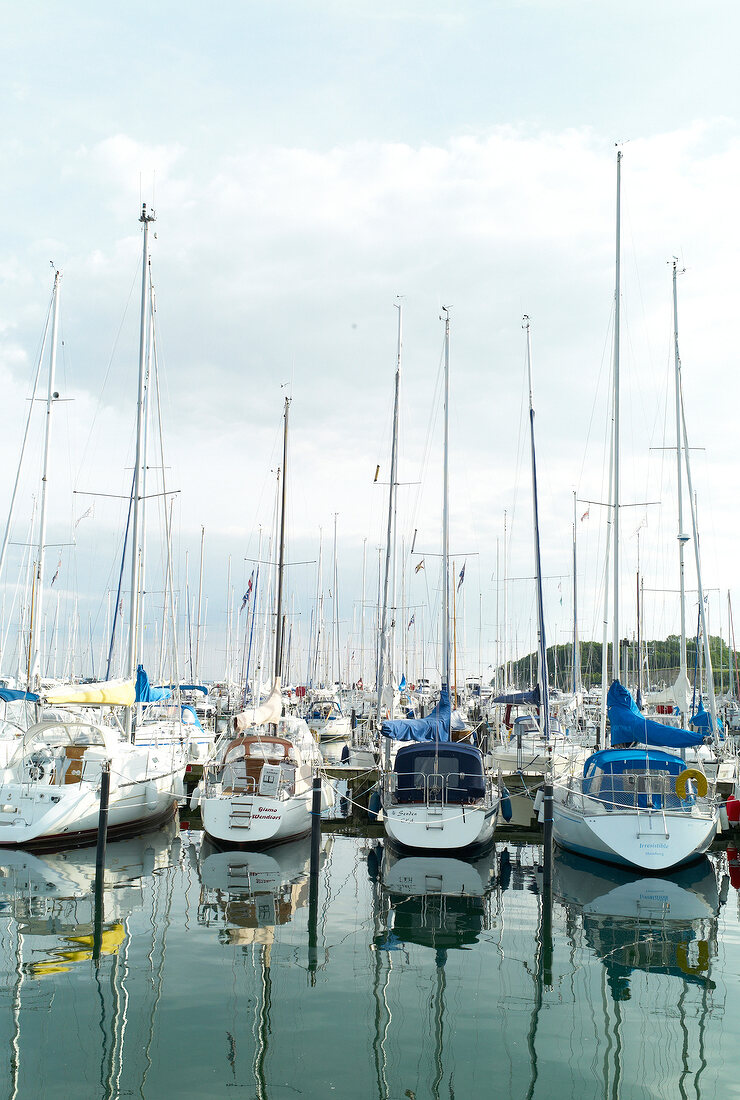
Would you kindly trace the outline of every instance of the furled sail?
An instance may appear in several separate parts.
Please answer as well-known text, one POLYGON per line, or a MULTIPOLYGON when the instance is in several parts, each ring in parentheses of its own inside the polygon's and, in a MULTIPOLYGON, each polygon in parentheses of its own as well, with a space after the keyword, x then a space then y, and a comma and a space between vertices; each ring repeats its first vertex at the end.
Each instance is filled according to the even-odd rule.
POLYGON ((276 723, 282 715, 283 706, 280 677, 276 677, 270 694, 264 702, 257 708, 250 708, 234 716, 233 727, 236 733, 242 732, 249 727, 276 723))
POLYGON ((693 747, 702 744, 705 734, 676 728, 646 718, 640 713, 632 696, 616 679, 610 686, 607 698, 608 715, 610 724, 612 745, 635 743, 673 748, 693 747))
POLYGON ((43 693, 44 702, 51 705, 96 705, 129 706, 134 705, 136 698, 134 682, 132 680, 117 679, 96 683, 63 685, 50 689, 43 693))
POLYGON ((689 713, 689 699, 692 691, 690 683, 686 674, 679 672, 677 679, 672 685, 659 692, 650 692, 645 694, 645 701, 651 704, 669 704, 677 707, 681 713, 689 713))
POLYGON ((450 740, 450 729, 451 709, 449 692, 446 685, 442 685, 439 701, 426 718, 418 719, 402 718, 383 722, 381 728, 381 734, 393 740, 402 741, 416 741, 420 742, 433 741, 445 742, 450 740))

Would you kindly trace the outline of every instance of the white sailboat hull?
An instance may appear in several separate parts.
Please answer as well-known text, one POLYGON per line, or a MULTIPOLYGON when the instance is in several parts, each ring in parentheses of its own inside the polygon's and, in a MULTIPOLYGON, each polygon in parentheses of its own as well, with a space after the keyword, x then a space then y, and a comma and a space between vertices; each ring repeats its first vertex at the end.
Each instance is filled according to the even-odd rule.
POLYGON ((431 804, 384 806, 383 813, 384 825, 388 838, 404 848, 434 851, 459 851, 488 845, 493 841, 500 801, 496 799, 492 805, 457 805, 453 804, 442 806, 431 804))
MULTIPOLYGON (((201 798, 200 805, 204 831, 215 843, 239 846, 264 846, 298 838, 310 832, 311 822, 312 790, 309 786, 304 792, 281 799, 273 797, 247 793, 230 795, 226 794, 201 798)), ((332 804, 333 794, 326 784, 322 784, 322 811, 332 804)))
POLYGON ((647 871, 665 871, 688 863, 707 852, 718 832, 718 816, 695 816, 690 813, 663 814, 659 811, 621 812, 615 810, 610 813, 598 812, 591 814, 568 807, 556 798, 553 803, 553 835, 556 842, 565 849, 620 865, 647 871))
MULTIPOLYGON (((100 802, 99 791, 94 788, 82 788, 66 791, 62 788, 54 793, 58 801, 52 802, 49 787, 44 791, 25 784, 6 784, 0 787, 0 847, 71 846, 93 842, 97 834, 100 802)), ((150 828, 174 814, 178 800, 175 788, 181 782, 175 775, 119 787, 112 783, 108 816, 108 832, 113 834, 132 828, 150 828)))

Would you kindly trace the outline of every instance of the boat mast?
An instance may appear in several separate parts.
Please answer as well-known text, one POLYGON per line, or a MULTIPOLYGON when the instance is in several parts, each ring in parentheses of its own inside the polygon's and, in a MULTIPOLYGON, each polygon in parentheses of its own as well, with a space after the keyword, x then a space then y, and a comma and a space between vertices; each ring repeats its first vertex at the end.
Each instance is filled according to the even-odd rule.
POLYGON ((620 681, 619 588, 619 517, 620 495, 620 320, 621 268, 621 166, 622 152, 618 150, 617 157, 616 226, 615 303, 614 352, 614 377, 613 397, 614 401, 613 440, 614 457, 613 468, 613 631, 612 679, 620 681))
POLYGON ((442 306, 445 326, 444 349, 444 439, 443 462, 443 506, 442 525, 443 615, 442 683, 449 691, 450 679, 449 599, 449 502, 448 469, 449 447, 449 363, 450 325, 449 308, 442 306))
POLYGON ((50 361, 46 411, 43 463, 40 502, 39 539, 36 567, 35 596, 32 615, 30 672, 29 679, 29 690, 37 690, 40 685, 41 671, 40 638, 42 615, 44 565, 47 519, 49 462, 51 430, 51 412, 54 401, 59 396, 54 390, 57 351, 59 298, 61 272, 55 269, 53 295, 53 308, 50 361))
POLYGON ((535 448, 533 394, 531 360, 531 333, 529 316, 525 315, 522 323, 526 333, 527 368, 529 399, 530 437, 532 481, 533 521, 538 630, 538 677, 540 692, 541 731, 546 742, 549 742, 549 698, 547 656, 544 616, 538 506, 538 496, 535 448))
MULTIPOLYGON (((382 723, 383 692, 385 677, 386 653, 390 657, 388 641, 388 596, 391 562, 395 555, 393 545, 396 507, 398 432, 402 344, 402 305, 400 301, 394 305, 398 312, 397 356, 394 391, 394 404, 389 493, 386 549, 382 596, 381 626, 380 630, 377 687, 377 727, 379 731, 382 723)), ((390 743, 388 740, 385 747, 386 768, 390 766, 390 743)))
POLYGON ((288 424, 290 398, 286 396, 284 410, 283 468, 282 472, 281 505, 278 558, 276 621, 276 633, 274 679, 279 680, 281 672, 283 640, 282 615, 285 539, 285 525, 287 485, 286 472, 287 468, 288 424))
POLYGON ((672 267, 675 397, 677 472, 678 531, 680 599, 680 669, 679 678, 681 698, 679 702, 681 727, 686 728, 687 722, 686 707, 687 659, 686 619, 685 608, 685 573, 684 550, 689 537, 684 531, 683 524, 682 459, 681 422, 681 367, 678 338, 677 294, 677 261, 674 256, 672 267))
POLYGON ((715 748, 719 753, 720 747, 716 702, 710 646, 702 579, 698 527, 695 498, 692 483, 687 432, 683 397, 681 393, 681 407, 683 434, 684 455, 686 464, 687 488, 691 508, 692 530, 695 558, 699 606, 699 615, 703 637, 703 644, 713 737, 715 748))
MULTIPOLYGON (((133 492, 133 513, 131 557, 128 652, 126 675, 135 680, 138 660, 139 598, 139 581, 141 556, 140 539, 141 515, 142 468, 146 461, 144 450, 144 414, 146 397, 147 339, 149 308, 149 227, 156 217, 154 212, 148 213, 144 203, 139 221, 143 224, 142 272, 138 386, 136 432, 136 447, 133 492)), ((130 736, 132 729, 132 707, 126 709, 125 722, 126 733, 130 736)))
POLYGON ((572 662, 573 682, 573 691, 575 696, 579 691, 581 678, 580 657, 577 623, 577 495, 575 490, 573 496, 573 658, 572 662))

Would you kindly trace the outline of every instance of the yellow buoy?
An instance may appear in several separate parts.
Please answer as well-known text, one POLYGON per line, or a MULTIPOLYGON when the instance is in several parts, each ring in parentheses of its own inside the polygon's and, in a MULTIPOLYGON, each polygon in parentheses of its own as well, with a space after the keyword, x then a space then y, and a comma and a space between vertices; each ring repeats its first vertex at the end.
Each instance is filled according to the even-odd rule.
POLYGON ((675 778, 675 789, 676 793, 681 800, 687 799, 687 785, 690 780, 695 782, 696 786, 696 792, 699 797, 705 797, 708 789, 707 776, 701 771, 694 768, 686 768, 675 778))

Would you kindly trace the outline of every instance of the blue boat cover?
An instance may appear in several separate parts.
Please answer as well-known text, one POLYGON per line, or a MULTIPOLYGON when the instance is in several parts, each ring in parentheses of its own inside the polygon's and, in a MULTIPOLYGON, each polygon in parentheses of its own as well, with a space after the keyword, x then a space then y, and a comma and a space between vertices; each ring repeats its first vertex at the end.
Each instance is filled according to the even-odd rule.
POLYGON ((494 698, 492 702, 510 705, 540 705, 540 694, 539 683, 532 690, 524 692, 518 692, 507 694, 503 694, 494 698))
POLYGON ((450 725, 451 709, 449 693, 447 686, 442 684, 439 701, 426 718, 418 719, 412 719, 406 718, 384 721, 381 727, 381 735, 398 741, 437 742, 446 742, 450 740, 450 725))
MULTIPOLYGON (((194 684, 178 684, 180 685, 171 684, 165 686, 164 689, 173 692, 177 690, 184 691, 197 691, 207 695, 209 690, 207 686, 194 684)), ((162 689, 154 689, 158 691, 162 689)))
POLYGON ((611 741, 613 745, 636 743, 674 748, 694 747, 703 744, 704 734, 665 725, 646 718, 640 713, 630 693, 616 680, 611 683, 607 697, 607 707, 611 730, 611 741))
MULTIPOLYGON (((700 698, 696 713, 689 720, 692 726, 706 734, 713 731, 711 713, 704 708, 703 702, 700 698)), ((717 718, 718 731, 723 733, 723 727, 721 719, 717 718)))
POLYGON ((9 702, 21 700, 35 703, 39 703, 39 695, 20 690, 8 688, 0 688, 0 701, 9 702))
POLYGON ((192 720, 187 723, 192 724, 202 731, 203 729, 194 707, 184 703, 180 708, 184 718, 186 712, 192 716, 192 720))
POLYGON ((137 667, 136 688, 136 702, 146 703, 159 701, 170 698, 171 692, 169 688, 155 688, 150 685, 149 678, 142 664, 137 667))

